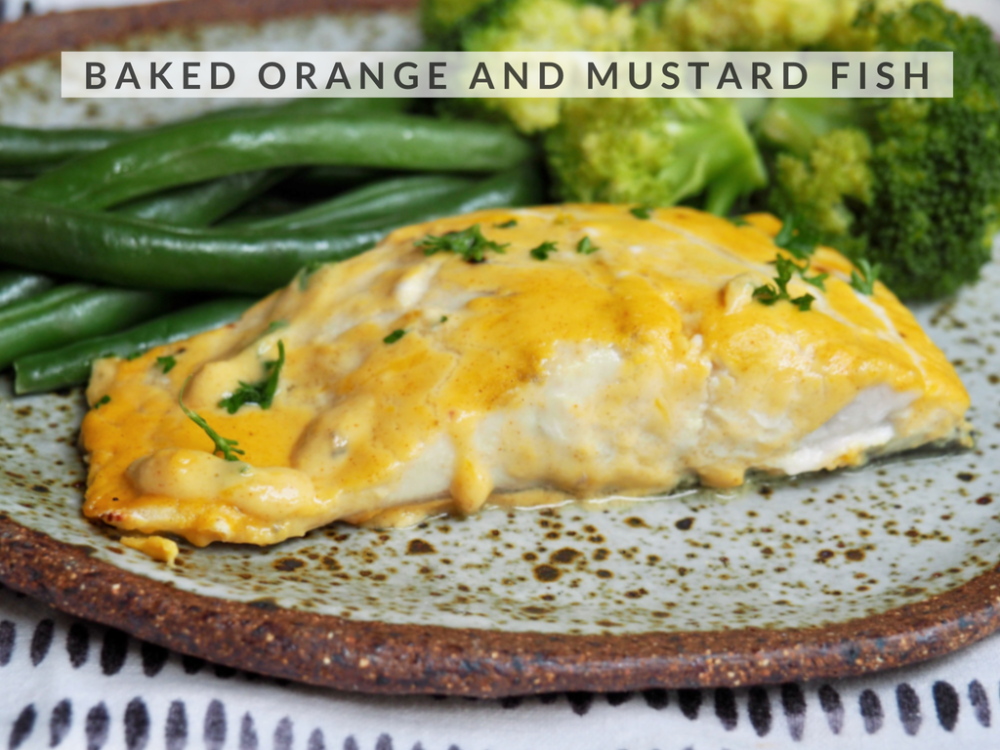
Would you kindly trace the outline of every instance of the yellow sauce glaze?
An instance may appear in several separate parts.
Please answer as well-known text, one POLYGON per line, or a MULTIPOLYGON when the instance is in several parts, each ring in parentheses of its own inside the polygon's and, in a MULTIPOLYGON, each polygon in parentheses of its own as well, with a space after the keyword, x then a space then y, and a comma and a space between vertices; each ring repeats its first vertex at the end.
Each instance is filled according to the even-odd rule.
POLYGON ((692 480, 717 488, 739 485, 749 469, 782 473, 861 464, 868 456, 943 440, 966 440, 968 397, 954 370, 896 298, 880 283, 870 299, 849 286, 851 263, 830 248, 818 249, 810 273, 830 273, 823 292, 795 276, 788 292, 817 298, 806 313, 784 300, 768 307, 753 298, 753 289, 774 279, 776 219, 761 214, 744 226, 685 208, 657 210, 645 221, 621 206, 574 205, 482 212, 400 229, 364 256, 320 268, 261 301, 236 324, 153 350, 134 360, 102 360, 96 365, 87 396, 91 402, 111 398, 84 418, 82 443, 91 460, 85 514, 129 531, 178 534, 199 546, 218 541, 271 544, 337 520, 390 525, 411 522, 433 512, 473 513, 488 501, 538 503, 540 490, 572 498, 660 492, 692 480), (472 265, 454 253, 423 254, 416 241, 475 225, 506 249, 472 265), (218 405, 240 385, 262 380, 281 340, 287 355, 272 406, 245 405, 232 415, 218 405), (184 403, 245 452, 236 462, 212 454, 213 442, 181 410, 177 400, 185 383, 184 403), (529 253, 544 240, 559 248, 542 262, 529 253), (575 251, 584 236, 600 249, 589 255, 575 251), (155 360, 173 355, 177 365, 165 375, 155 360), (876 418, 866 403, 889 404, 876 418), (384 340, 396 329, 406 333, 392 344, 384 340))

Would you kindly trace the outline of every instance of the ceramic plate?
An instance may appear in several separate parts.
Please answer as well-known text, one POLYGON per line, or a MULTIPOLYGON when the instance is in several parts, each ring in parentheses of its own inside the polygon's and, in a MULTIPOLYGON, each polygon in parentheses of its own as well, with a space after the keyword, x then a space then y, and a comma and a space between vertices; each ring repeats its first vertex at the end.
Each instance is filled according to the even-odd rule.
MULTIPOLYGON (((858 470, 748 487, 726 494, 694 490, 661 499, 510 512, 491 509, 473 518, 435 520, 414 528, 382 532, 335 525, 271 548, 183 546, 176 568, 165 566, 121 545, 114 530, 86 521, 80 513, 85 472, 75 445, 83 404, 81 392, 13 399, 8 380, 0 384, 0 581, 75 614, 112 625, 152 642, 230 666, 340 688, 389 693, 444 693, 486 696, 564 690, 625 690, 650 687, 725 686, 848 675, 905 664, 945 653, 986 635, 1000 624, 1000 522, 1000 294, 1000 265, 992 264, 979 284, 950 304, 918 310, 921 321, 955 364, 972 395, 971 421, 980 434, 975 452, 911 455, 858 470)), ((386 25, 405 37, 408 19, 351 21, 386 25)), ((274 34, 277 24, 251 32, 274 34)))

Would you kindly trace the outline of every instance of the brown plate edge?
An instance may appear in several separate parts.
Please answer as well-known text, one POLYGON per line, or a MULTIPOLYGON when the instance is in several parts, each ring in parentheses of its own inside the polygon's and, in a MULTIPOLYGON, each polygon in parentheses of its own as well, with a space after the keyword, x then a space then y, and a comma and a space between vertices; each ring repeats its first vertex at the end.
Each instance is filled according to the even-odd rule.
POLYGON ((174 0, 144 5, 91 9, 26 17, 18 21, 0 24, 0 69, 62 51, 80 50, 97 43, 113 43, 137 33, 160 32, 172 28, 221 23, 257 23, 269 19, 327 13, 374 12, 393 9, 400 10, 417 8, 418 0, 251 0, 211 0, 174 0))
POLYGON ((948 653, 983 638, 1000 627, 1000 569, 994 569, 948 592, 876 615, 822 627, 780 630, 748 629, 725 631, 582 636, 392 624, 348 620, 334 616, 242 603, 185 592, 91 557, 88 550, 53 539, 0 514, 0 582, 70 614, 120 629, 146 641, 223 665, 318 686, 380 694, 445 694, 486 698, 563 691, 625 691, 652 688, 729 687, 852 676, 908 665, 948 653))

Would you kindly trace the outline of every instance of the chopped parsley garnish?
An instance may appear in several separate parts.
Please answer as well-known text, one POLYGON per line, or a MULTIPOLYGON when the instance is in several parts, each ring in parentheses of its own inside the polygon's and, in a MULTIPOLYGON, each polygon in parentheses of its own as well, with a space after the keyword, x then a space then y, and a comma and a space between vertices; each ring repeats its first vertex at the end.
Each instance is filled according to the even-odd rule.
POLYGON ((558 249, 555 243, 550 241, 545 241, 536 247, 530 250, 530 255, 537 260, 546 261, 550 253, 557 252, 558 249))
POLYGON ((579 253, 587 255, 597 252, 600 248, 592 243, 589 236, 585 236, 578 242, 576 250, 579 253))
MULTIPOLYGON (((125 357, 126 361, 132 361, 139 358, 145 353, 145 349, 141 348, 129 354, 125 357)), ((114 355, 110 353, 101 354, 101 358, 114 355)))
POLYGON ((262 336, 266 336, 275 331, 288 327, 291 324, 285 320, 274 320, 276 321, 271 321, 268 327, 262 336))
POLYGON ((654 207, 643 205, 630 209, 630 213, 635 217, 642 220, 647 220, 651 218, 651 213, 654 207))
POLYGON ((448 318, 448 316, 446 315, 442 315, 440 319, 440 323, 442 323, 447 322, 448 318))
POLYGON ((110 403, 111 399, 109 395, 106 394, 98 400, 92 408, 97 409, 106 404, 110 403))
POLYGON ((504 254, 507 244, 502 245, 486 238, 482 234, 478 223, 464 230, 450 232, 440 236, 428 235, 415 243, 417 248, 422 250, 427 257, 440 252, 448 252, 461 255, 466 262, 473 263, 481 263, 485 261, 485 253, 489 251, 504 254))
POLYGON ((239 387, 232 395, 219 401, 218 406, 226 409, 230 414, 234 414, 244 405, 248 403, 256 403, 263 409, 269 409, 277 390, 280 373, 285 361, 285 352, 283 342, 279 339, 278 344, 279 359, 264 363, 265 378, 255 383, 247 383, 239 380, 239 387))
POLYGON ((731 223, 735 226, 740 227, 747 226, 750 224, 747 220, 739 216, 729 218, 731 223))
POLYGON ((881 265, 877 263, 873 265, 869 263, 866 259, 860 259, 857 264, 862 272, 863 276, 858 274, 856 270, 852 270, 850 285, 856 290, 866 295, 870 296, 874 294, 874 285, 881 270, 881 265))
POLYGON ((493 225, 497 228, 503 228, 503 229, 515 227, 518 223, 516 219, 511 219, 507 221, 499 224, 493 225))
POLYGON ((167 355, 156 358, 156 364, 160 367, 163 374, 169 373, 176 365, 176 358, 171 355, 167 355))
POLYGON ((179 396, 179 404, 184 414, 206 433, 215 445, 214 453, 222 453, 223 458, 227 461, 236 461, 240 460, 237 455, 244 455, 244 450, 234 447, 238 445, 238 441, 225 438, 220 435, 210 427, 205 419, 184 404, 183 399, 188 384, 193 376, 189 376, 181 389, 179 396))
MULTIPOLYGON (((384 338, 383 341, 385 344, 390 345, 395 343, 405 336, 407 332, 403 329, 396 329, 391 333, 384 338)), ((446 317, 441 321, 446 320, 446 317)))
POLYGON ((811 304, 816 298, 809 294, 794 298, 790 297, 787 286, 795 272, 803 273, 804 269, 800 267, 791 260, 779 255, 774 262, 777 270, 777 276, 775 280, 776 286, 768 284, 755 288, 753 292, 753 298, 768 306, 773 305, 780 300, 787 300, 798 307, 800 311, 807 311, 811 309, 811 304))
POLYGON ((808 258, 815 252, 818 242, 816 237, 803 228, 797 226, 799 218, 793 214, 786 217, 779 232, 774 239, 775 244, 779 247, 786 250, 797 259, 804 260, 808 258))

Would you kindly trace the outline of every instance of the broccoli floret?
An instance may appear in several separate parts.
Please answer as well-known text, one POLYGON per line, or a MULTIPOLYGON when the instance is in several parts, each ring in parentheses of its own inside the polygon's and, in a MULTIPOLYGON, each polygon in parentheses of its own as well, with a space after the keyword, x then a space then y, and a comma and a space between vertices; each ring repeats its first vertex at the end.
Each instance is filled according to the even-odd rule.
POLYGON ((767 175, 755 145, 734 103, 721 99, 674 99, 652 98, 566 100, 560 125, 546 136, 545 151, 556 190, 563 200, 620 202, 664 206, 704 194, 704 208, 720 215, 728 212, 737 198, 763 186, 767 175))
POLYGON ((926 2, 900 12, 867 16, 857 28, 874 30, 872 50, 954 51, 954 97, 950 99, 867 99, 829 105, 829 117, 824 117, 822 100, 801 104, 791 99, 775 99, 759 124, 762 141, 773 146, 774 186, 766 198, 767 208, 778 211, 792 210, 807 220, 823 240, 857 259, 864 258, 883 267, 882 279, 903 299, 928 299, 946 295, 978 277, 979 268, 990 258, 991 235, 1000 202, 1000 53, 988 27, 977 19, 965 17, 926 2))
POLYGON ((462 21, 468 18, 490 0, 421 0, 421 24, 429 46, 433 48, 447 49, 453 47, 455 43, 452 38, 462 21))
MULTIPOLYGON (((630 5, 587 0, 494 0, 463 24, 459 34, 459 48, 468 51, 619 51, 626 48, 633 35, 634 21, 630 5)), ((556 98, 485 99, 467 101, 467 106, 483 108, 490 113, 508 118, 521 133, 529 134, 551 128, 559 122, 560 100, 556 98)))
POLYGON ((815 46, 832 51, 872 50, 878 43, 878 26, 869 22, 869 18, 904 12, 914 5, 921 2, 933 2, 940 5, 940 0, 837 0, 838 10, 834 22, 822 40, 815 46))
POLYGON ((854 15, 852 10, 845 20, 842 5, 849 0, 654 0, 639 7, 637 14, 636 49, 643 50, 727 51, 749 50, 754 51, 793 50, 817 44, 835 28, 854 15))

